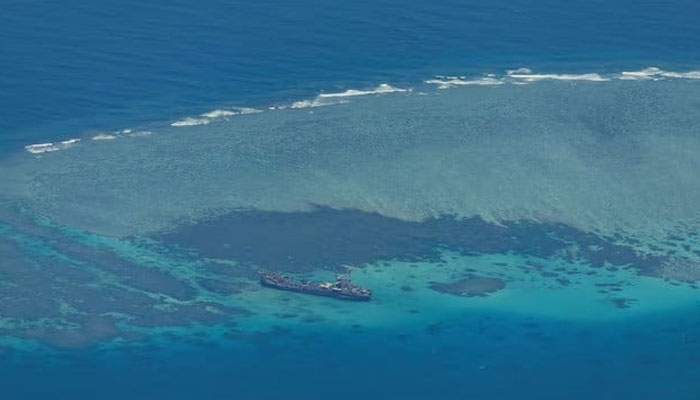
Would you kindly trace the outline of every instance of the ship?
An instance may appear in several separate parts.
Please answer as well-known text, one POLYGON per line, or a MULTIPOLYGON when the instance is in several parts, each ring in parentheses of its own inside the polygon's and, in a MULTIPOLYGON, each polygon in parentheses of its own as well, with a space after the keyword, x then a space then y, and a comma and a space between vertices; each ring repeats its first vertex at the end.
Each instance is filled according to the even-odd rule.
POLYGON ((334 282, 319 282, 307 280, 299 280, 283 274, 262 272, 260 275, 261 284, 266 287, 277 289, 319 296, 331 297, 336 299, 362 301, 369 301, 372 296, 372 291, 352 283, 349 276, 339 275, 334 282))

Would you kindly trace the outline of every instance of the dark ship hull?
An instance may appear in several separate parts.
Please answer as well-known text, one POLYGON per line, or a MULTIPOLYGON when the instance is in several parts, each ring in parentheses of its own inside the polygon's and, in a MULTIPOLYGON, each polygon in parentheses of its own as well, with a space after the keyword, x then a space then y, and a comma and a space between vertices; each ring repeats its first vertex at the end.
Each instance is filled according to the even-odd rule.
POLYGON ((347 278, 339 278, 334 282, 317 282, 305 280, 298 280, 284 275, 273 273, 261 273, 260 276, 262 286, 276 289, 312 295, 330 297, 343 300, 362 301, 369 301, 373 293, 369 290, 353 284, 347 278))

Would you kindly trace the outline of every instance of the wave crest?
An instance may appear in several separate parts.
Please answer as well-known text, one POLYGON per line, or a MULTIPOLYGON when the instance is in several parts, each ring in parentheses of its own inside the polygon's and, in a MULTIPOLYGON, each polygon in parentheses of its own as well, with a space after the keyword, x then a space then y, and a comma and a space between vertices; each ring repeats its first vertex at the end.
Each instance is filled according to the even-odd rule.
POLYGON ((100 133, 102 134, 98 134, 92 137, 92 140, 96 141, 107 140, 113 140, 117 138, 115 135, 100 133))
POLYGON ((475 85, 479 86, 498 85, 504 84, 505 82, 496 78, 489 76, 481 78, 473 79, 469 80, 464 77, 440 77, 433 79, 423 81, 428 84, 437 84, 439 89, 444 89, 456 86, 462 86, 475 85))
POLYGON ((187 117, 187 118, 171 123, 171 126, 176 127, 193 126, 210 124, 211 120, 207 118, 197 118, 187 117))
POLYGON ((312 107, 316 107, 332 105, 345 103, 347 101, 341 100, 336 100, 348 97, 362 96, 379 94, 383 94, 401 92, 408 92, 410 89, 397 88, 386 83, 382 83, 375 88, 366 90, 350 89, 337 93, 322 93, 318 95, 313 99, 296 101, 292 103, 291 108, 296 109, 312 107))
POLYGON ((457 86, 474 85, 498 85, 506 83, 515 84, 525 84, 542 80, 573 81, 603 82, 615 80, 647 80, 680 79, 700 80, 700 70, 693 70, 684 72, 666 71, 657 67, 648 67, 638 71, 624 71, 616 73, 603 74, 597 73, 567 74, 545 73, 535 73, 529 68, 522 67, 517 69, 507 70, 505 75, 498 77, 492 74, 483 77, 470 79, 463 76, 438 76, 423 82, 427 84, 437 85, 439 89, 445 89, 457 86))
POLYGON ((42 154, 42 153, 59 151, 73 146, 82 140, 78 138, 73 138, 75 139, 70 139, 56 143, 52 142, 33 144, 25 146, 25 150, 33 154, 42 154))

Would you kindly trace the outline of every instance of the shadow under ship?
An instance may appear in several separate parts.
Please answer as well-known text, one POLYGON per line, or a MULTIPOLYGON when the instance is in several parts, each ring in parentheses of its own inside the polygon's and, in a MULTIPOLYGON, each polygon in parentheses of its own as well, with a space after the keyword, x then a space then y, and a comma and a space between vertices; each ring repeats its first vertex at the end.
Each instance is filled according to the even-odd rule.
POLYGON ((369 301, 372 296, 372 291, 355 284, 346 276, 338 276, 335 282, 318 282, 306 280, 300 280, 278 273, 260 273, 261 284, 264 286, 277 289, 319 296, 331 297, 336 299, 360 301, 369 301))

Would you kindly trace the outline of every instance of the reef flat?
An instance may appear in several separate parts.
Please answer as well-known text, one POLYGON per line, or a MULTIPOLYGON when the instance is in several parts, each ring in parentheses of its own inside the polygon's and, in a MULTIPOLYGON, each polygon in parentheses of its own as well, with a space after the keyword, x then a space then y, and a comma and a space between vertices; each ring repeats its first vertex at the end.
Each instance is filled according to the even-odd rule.
POLYGON ((404 221, 367 212, 316 207, 313 211, 289 213, 247 210, 175 228, 146 237, 111 238, 60 226, 15 207, 5 209, 0 237, 3 251, 2 270, 1 332, 4 336, 29 339, 60 348, 77 348, 116 343, 140 342, 167 332, 186 339, 208 327, 233 336, 303 323, 327 326, 395 326, 420 324, 425 316, 456 315, 467 309, 512 311, 558 318, 624 318, 613 310, 629 310, 640 315, 667 307, 690 305, 698 298, 697 280, 687 274, 671 275, 667 270, 696 269, 693 258, 683 258, 674 252, 643 252, 623 238, 608 238, 559 224, 544 224, 524 221, 489 223, 479 218, 461 219, 445 217, 418 222, 404 221), (354 279, 375 291, 375 301, 365 306, 352 306, 262 289, 258 284, 257 272, 272 269, 303 276, 328 278, 333 272, 352 270, 354 279), (561 309, 541 306, 537 303, 558 298, 564 304, 587 304, 588 312, 570 316, 561 309), (470 298, 488 296, 477 303, 446 299, 444 295, 470 298), (645 292, 648 285, 656 285, 655 292, 645 292), (655 300, 665 295, 663 303, 655 300))
MULTIPOLYGON (((614 388, 621 397, 694 393, 698 349, 697 310, 700 305, 700 263, 697 162, 700 143, 695 132, 700 123, 690 101, 699 88, 689 80, 526 81, 460 88, 395 90, 380 86, 384 93, 314 99, 324 106, 276 109, 214 118, 207 124, 160 127, 150 134, 116 133, 113 138, 54 144, 55 152, 41 146, 0 159, 0 355, 14 371, 44 372, 62 386, 61 364, 87 365, 104 376, 152 368, 173 373, 172 364, 189 373, 177 379, 201 387, 218 387, 200 376, 239 376, 236 394, 255 392, 265 399, 264 389, 245 385, 275 372, 291 392, 305 393, 305 376, 324 376, 324 382, 342 382, 327 371, 349 376, 369 361, 393 367, 381 372, 374 368, 362 388, 386 388, 400 376, 412 376, 411 395, 456 397, 509 398, 500 379, 506 375, 540 397, 598 385, 614 388), (257 277, 260 270, 285 272, 301 279, 328 280, 337 272, 351 272, 353 281, 374 291, 372 302, 356 304, 262 288, 257 277), (643 384, 629 387, 631 378, 646 377, 643 384), (204 368, 198 360, 222 360, 204 368), (662 378, 675 385, 653 384, 662 378)), ((159 386, 134 378, 124 388, 142 384, 157 391, 159 386)), ((201 393, 179 393, 180 398, 207 397, 201 393)))

